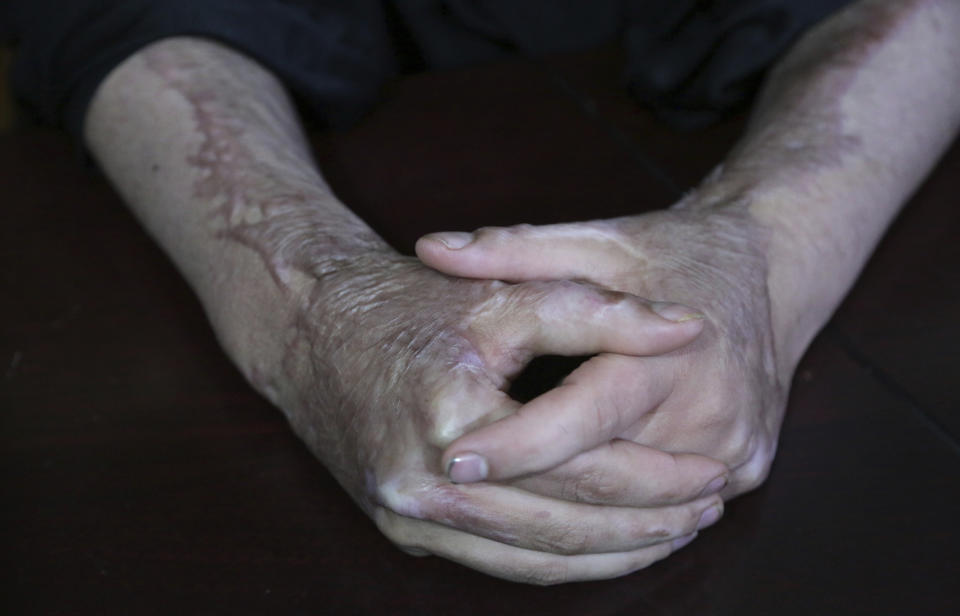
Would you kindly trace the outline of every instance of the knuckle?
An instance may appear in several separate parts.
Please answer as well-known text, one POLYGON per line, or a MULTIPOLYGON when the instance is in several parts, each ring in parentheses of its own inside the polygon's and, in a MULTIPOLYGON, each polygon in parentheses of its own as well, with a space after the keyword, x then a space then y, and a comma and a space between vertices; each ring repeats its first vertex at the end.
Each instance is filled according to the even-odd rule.
POLYGON ((747 463, 737 470, 735 478, 742 491, 747 491, 755 489, 764 483, 768 477, 771 469, 773 456, 765 452, 763 448, 759 448, 751 457, 747 463))
POLYGON ((410 518, 420 518, 421 509, 417 495, 410 490, 405 481, 391 479, 377 485, 373 491, 374 499, 377 504, 376 520, 379 524, 381 515, 384 517, 384 523, 392 523, 391 528, 397 526, 398 516, 410 518))
MULTIPOLYGON (((701 504, 686 507, 683 514, 683 520, 678 526, 676 536, 681 536, 697 532, 700 521, 705 512, 716 504, 712 504, 705 506, 701 504)), ((720 505, 722 513, 722 501, 720 505)))
POLYGON ((419 522, 404 519, 398 515, 388 511, 380 507, 374 516, 377 527, 386 538, 400 550, 411 556, 418 557, 429 556, 432 552, 427 548, 423 533, 416 532, 415 527, 419 522))
POLYGON ((656 487, 654 495, 657 501, 669 503, 678 502, 687 498, 689 494, 689 489, 684 489, 684 487, 673 482, 665 484, 661 484, 656 487))
POLYGON ((622 292, 593 286, 588 286, 588 296, 593 303, 593 307, 599 311, 603 310, 608 311, 612 308, 629 306, 635 307, 639 304, 632 302, 630 296, 622 292))
POLYGON ((532 229, 531 225, 522 224, 508 227, 487 226, 478 229, 473 233, 478 239, 487 241, 498 242, 511 239, 528 232, 532 229))
POLYGON ((433 395, 427 402, 427 408, 428 412, 423 418, 427 441, 434 446, 444 447, 458 437, 463 427, 455 408, 455 401, 451 396, 433 395))
POLYGON ((534 309, 534 315, 543 316, 543 311, 561 306, 568 296, 570 282, 565 280, 559 281, 553 281, 531 280, 507 287, 501 291, 510 301, 506 305, 514 307, 525 305, 534 309))
POLYGON ((623 391, 608 391, 593 398, 589 411, 583 413, 582 420, 584 424, 580 434, 614 435, 618 432, 620 427, 627 423, 632 401, 623 391))
MULTIPOLYGON (((541 524, 536 534, 528 537, 528 543, 527 547, 541 553, 557 555, 576 555, 590 552, 597 542, 593 529, 589 528, 581 522, 574 524, 563 522, 541 524)), ((605 532, 602 528, 601 532, 605 532)))
POLYGON ((750 465, 757 456, 761 435, 755 430, 753 426, 743 425, 739 425, 735 431, 730 445, 733 458, 737 463, 750 465))
POLYGON ((546 533, 543 540, 545 544, 545 548, 552 552, 565 555, 574 555, 586 553, 594 541, 587 531, 580 530, 569 528, 559 528, 553 530, 553 532, 546 533))
POLYGON ((458 527, 471 520, 471 508, 469 504, 469 496, 454 485, 444 484, 437 484, 424 491, 424 496, 421 500, 420 510, 422 519, 447 523, 452 523, 458 527))
POLYGON ((485 226, 477 229, 473 232, 474 235, 478 240, 483 239, 488 239, 496 236, 502 234, 502 227, 485 226))
POLYGON ((691 495, 691 487, 686 479, 687 475, 686 470, 677 455, 671 454, 666 458, 668 465, 650 487, 651 497, 661 503, 670 503, 686 501, 691 495))
POLYGON ((582 491, 582 486, 583 478, 579 477, 569 477, 562 480, 559 493, 561 499, 564 500, 576 502, 585 502, 582 491))
POLYGON ((612 504, 620 502, 623 496, 623 486, 608 474, 598 469, 587 469, 580 475, 566 479, 562 484, 561 497, 566 500, 591 504, 612 504))
POLYGON ((523 313, 525 308, 537 305, 550 299, 551 283, 543 281, 530 281, 517 284, 504 285, 494 290, 489 297, 482 305, 481 313, 499 322, 504 315, 519 311, 523 313))
POLYGON ((398 479, 388 481, 377 487, 375 493, 380 507, 393 522, 388 528, 408 529, 410 520, 441 522, 463 520, 469 517, 471 499, 469 495, 452 484, 439 483, 426 475, 411 474, 398 479))
POLYGON ((431 388, 425 399, 423 404, 427 412, 422 415, 425 435, 431 445, 444 448, 467 431, 473 425, 482 418, 486 410, 482 405, 464 404, 467 399, 475 399, 481 395, 489 395, 489 391, 497 386, 491 378, 488 382, 482 382, 480 368, 462 364, 451 366, 444 380, 431 388))
POLYGON ((696 532, 701 518, 704 512, 717 505, 716 501, 705 505, 702 501, 698 503, 676 506, 667 510, 657 519, 646 525, 646 537, 650 538, 650 543, 658 544, 670 539, 696 532))
POLYGON ((404 551, 411 550, 417 550, 422 551, 421 547, 415 539, 406 520, 380 506, 376 511, 374 515, 374 520, 376 525, 382 534, 390 541, 404 551))
POLYGON ((737 413, 724 405, 719 405, 714 409, 708 411, 705 415, 710 426, 710 432, 723 436, 720 440, 716 458, 724 461, 728 466, 738 466, 743 464, 751 455, 754 445, 754 426, 750 422, 740 421, 737 413))
POLYGON ((494 293, 499 291, 510 286, 508 283, 501 280, 483 280, 477 281, 481 284, 483 289, 488 293, 494 293))
POLYGON ((628 295, 620 292, 601 288, 591 285, 569 280, 555 282, 550 299, 558 309, 564 312, 574 314, 590 323, 599 324, 605 319, 631 315, 638 309, 638 304, 632 301, 628 295))
POLYGON ((581 490, 584 502, 590 502, 594 504, 615 504, 623 501, 623 487, 617 483, 602 476, 600 479, 588 485, 583 486, 581 490))
POLYGON ((749 491, 758 488, 765 482, 769 472, 749 472, 743 479, 741 483, 745 491, 749 491))
POLYGON ((676 531, 675 524, 671 524, 670 520, 660 518, 655 520, 639 519, 633 522, 629 530, 629 536, 637 538, 643 544, 658 543, 675 535, 676 531))

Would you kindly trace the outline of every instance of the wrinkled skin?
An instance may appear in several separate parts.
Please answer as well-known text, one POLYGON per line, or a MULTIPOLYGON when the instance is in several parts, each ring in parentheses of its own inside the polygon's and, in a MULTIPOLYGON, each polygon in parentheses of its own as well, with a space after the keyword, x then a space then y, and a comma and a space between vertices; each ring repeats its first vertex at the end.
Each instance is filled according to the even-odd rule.
POLYGON ((441 450, 464 431, 515 411, 517 407, 501 390, 531 356, 541 353, 665 353, 691 342, 703 328, 700 322, 677 323, 659 317, 640 299, 571 283, 504 284, 450 279, 397 254, 337 199, 313 166, 306 141, 279 83, 255 64, 214 42, 190 39, 167 39, 145 49, 112 74, 93 103, 87 126, 91 147, 136 213, 172 256, 198 293, 224 348, 253 385, 286 413, 296 431, 391 540, 411 552, 442 555, 501 577, 547 583, 621 575, 664 557, 718 517, 722 506, 716 490, 726 471, 718 462, 694 455, 674 456, 623 441, 595 448, 564 467, 538 477, 540 496, 517 486, 454 486, 442 471, 441 450))
MULTIPOLYGON (((731 468, 731 481, 723 495, 734 496, 759 484, 767 474, 774 455, 790 378, 803 351, 843 299, 887 226, 960 130, 960 3, 953 0, 860 0, 835 13, 803 35, 767 75, 744 134, 714 173, 672 210, 601 222, 477 232, 474 244, 447 250, 436 236, 420 241, 417 253, 427 265, 452 275, 507 281, 577 279, 654 299, 669 298, 700 310, 707 315, 705 331, 692 346, 667 356, 648 358, 600 358, 572 373, 561 394, 582 401, 558 410, 550 394, 501 422, 465 435, 446 450, 444 460, 468 451, 487 457, 491 479, 503 479, 546 468, 611 437, 619 437, 671 451, 694 451, 720 459, 731 468), (620 371, 621 379, 601 387, 596 370, 620 371)), ((447 236, 450 245, 469 238, 447 236)))
POLYGON ((516 415, 462 437, 447 449, 444 460, 470 450, 487 458, 492 479, 506 479, 546 469, 611 438, 625 439, 674 452, 696 452, 725 462, 732 472, 723 496, 730 497, 758 486, 767 475, 774 455, 795 358, 777 358, 764 253, 767 234, 747 213, 747 203, 733 203, 709 210, 682 205, 671 210, 618 219, 537 227, 485 228, 472 235, 438 234, 424 237, 418 244, 418 254, 427 265, 452 275, 516 281, 562 279, 585 280, 602 287, 656 299, 665 298, 698 308, 707 316, 705 330, 693 344, 670 354, 653 357, 597 356, 573 372, 558 389, 527 405, 516 415), (559 395, 581 403, 563 406, 559 395), (451 248, 468 241, 472 242, 456 250, 451 248))
POLYGON ((520 405, 503 393, 510 379, 534 354, 661 353, 685 345, 701 331, 701 322, 674 323, 658 316, 639 298, 569 282, 538 282, 510 285, 498 282, 457 280, 430 271, 414 259, 380 253, 359 259, 322 277, 305 297, 289 339, 283 374, 258 383, 288 415, 297 432, 390 539, 409 552, 439 554, 504 578, 543 583, 609 577, 647 566, 688 542, 699 527, 714 522, 723 510, 715 479, 726 474, 722 464, 696 455, 671 455, 624 442, 599 447, 536 479, 539 495, 517 485, 451 484, 440 462, 442 449, 465 431, 515 412, 520 405), (571 488, 572 477, 602 478, 596 489, 571 488))
MULTIPOLYGON (((719 515, 719 499, 705 495, 724 478, 722 465, 692 454, 669 455, 616 436, 679 451, 715 454, 734 469, 727 496, 761 482, 773 455, 788 379, 807 342, 830 315, 896 211, 957 133, 960 122, 957 50, 960 10, 953 1, 862 0, 805 36, 771 74, 744 139, 723 162, 734 185, 727 194, 762 195, 750 209, 774 234, 766 253, 767 232, 735 201, 708 212, 689 209, 596 223, 480 233, 485 242, 456 253, 428 240, 418 247, 423 261, 444 272, 481 279, 591 281, 603 287, 684 303, 708 315, 694 344, 678 351, 619 348, 608 339, 592 346, 558 343, 550 330, 582 324, 592 311, 556 310, 556 306, 605 306, 609 293, 581 302, 576 284, 501 286, 450 280, 396 256, 334 197, 315 170, 304 135, 280 83, 255 63, 211 41, 181 37, 159 41, 116 68, 93 97, 85 124, 85 141, 124 198, 195 288, 227 352, 258 389, 283 408, 300 434, 392 540, 412 551, 436 553, 505 578, 548 583, 615 576, 648 564, 691 539, 691 529, 719 515), (531 354, 604 351, 560 388, 520 409, 498 393, 506 380, 531 354), (490 480, 524 475, 520 480, 454 485, 441 474, 446 461, 467 450, 488 456, 490 480), (523 335, 541 320, 533 306, 559 293, 538 344, 523 335)), ((650 334, 649 328, 624 325, 621 332, 650 334)))

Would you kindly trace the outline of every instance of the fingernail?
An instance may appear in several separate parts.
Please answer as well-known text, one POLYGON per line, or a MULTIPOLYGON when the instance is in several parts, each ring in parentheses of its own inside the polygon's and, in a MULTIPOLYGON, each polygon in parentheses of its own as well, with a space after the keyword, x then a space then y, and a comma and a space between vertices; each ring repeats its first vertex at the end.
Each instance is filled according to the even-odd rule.
POLYGON ((444 232, 444 233, 431 234, 430 238, 439 241, 447 248, 453 250, 461 249, 472 242, 474 238, 473 234, 462 232, 444 232))
POLYGON ((652 310, 662 317, 668 320, 680 323, 692 320, 701 320, 706 317, 695 310, 681 304, 665 302, 654 302, 650 305, 652 310))
POLYGON ((715 478, 709 482, 700 494, 699 497, 703 497, 715 494, 719 492, 728 484, 728 480, 725 474, 715 478))
POLYGON ((480 455, 473 453, 465 453, 452 459, 448 465, 447 470, 448 477, 455 483, 472 483, 482 481, 488 476, 488 468, 487 461, 480 455))
POLYGON ((696 538, 698 534, 696 531, 687 535, 678 538, 672 541, 671 545, 672 551, 676 551, 684 547, 690 543, 696 538))
POLYGON ((702 515, 697 526, 697 530, 700 530, 713 524, 721 517, 720 507, 714 506, 705 511, 702 515))

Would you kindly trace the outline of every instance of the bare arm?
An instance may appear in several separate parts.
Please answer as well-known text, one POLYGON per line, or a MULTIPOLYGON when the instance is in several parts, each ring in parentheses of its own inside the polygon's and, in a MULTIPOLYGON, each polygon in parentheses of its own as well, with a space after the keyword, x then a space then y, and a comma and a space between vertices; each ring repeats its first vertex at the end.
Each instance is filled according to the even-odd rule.
POLYGON ((848 290, 890 222, 955 137, 960 118, 960 3, 955 0, 866 0, 850 7, 807 34, 774 70, 755 108, 746 134, 722 165, 695 194, 690 202, 721 203, 747 198, 750 213, 771 231, 768 250, 770 291, 774 301, 774 330, 784 334, 778 345, 785 362, 795 362, 848 290))
MULTIPOLYGON (((264 315, 263 303, 291 316, 295 307, 288 300, 306 291, 314 276, 333 272, 350 259, 393 253, 387 244, 337 200, 316 168, 293 108, 279 82, 249 59, 209 42, 193 39, 169 39, 136 54, 109 76, 91 103, 85 125, 85 142, 125 201, 175 263, 198 294, 230 356, 276 363, 284 353, 284 337, 266 336, 268 329, 255 326, 264 315)), ((253 364, 239 366, 262 390, 270 387, 263 368, 253 364)))
POLYGON ((808 33, 773 71, 742 140, 703 184, 668 211, 579 224, 480 230, 471 237, 457 236, 461 249, 449 250, 432 235, 420 240, 417 252, 428 265, 452 275, 510 280, 587 279, 606 287, 697 307, 708 316, 708 328, 693 347, 665 358, 598 358, 571 375, 565 386, 580 403, 560 407, 550 393, 510 418, 464 436, 447 449, 447 457, 469 450, 489 458, 492 478, 506 478, 558 464, 581 448, 618 436, 673 451, 699 452, 724 460, 734 472, 727 496, 758 486, 772 463, 792 373, 810 340, 829 319, 894 216, 957 133, 960 116, 960 6, 956 0, 863 0, 825 21, 808 33), (618 365, 602 389, 590 376, 603 362, 618 365))
MULTIPOLYGON (((87 144, 128 204, 179 267, 198 294, 225 349, 254 387, 283 410, 298 434, 388 537, 412 553, 442 555, 493 574, 520 580, 548 582, 616 576, 665 557, 695 531, 704 511, 722 507, 713 479, 726 476, 722 464, 697 455, 673 455, 627 442, 585 453, 571 464, 542 475, 538 494, 516 486, 464 486, 449 482, 439 459, 443 447, 465 431, 513 412, 519 405, 504 393, 509 379, 536 353, 577 354, 606 350, 639 354, 667 352, 698 336, 700 322, 676 323, 659 315, 664 309, 632 296, 572 283, 505 284, 451 279, 395 252, 335 198, 317 171, 288 98, 275 78, 248 58, 209 41, 183 38, 161 41, 132 56, 109 76, 94 97, 85 125, 87 144), (562 493, 571 476, 603 476, 605 485, 623 486, 610 498, 603 490, 578 492, 580 503, 562 493), (624 470, 638 463, 662 471, 639 483, 624 470)), ((477 472, 466 460, 456 472, 477 472)))

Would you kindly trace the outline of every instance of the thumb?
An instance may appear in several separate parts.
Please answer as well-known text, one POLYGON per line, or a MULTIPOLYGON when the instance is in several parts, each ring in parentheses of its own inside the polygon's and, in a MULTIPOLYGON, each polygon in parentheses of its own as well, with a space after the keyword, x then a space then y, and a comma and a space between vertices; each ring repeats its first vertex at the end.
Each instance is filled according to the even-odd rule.
POLYGON ((471 483, 484 480, 505 480, 545 471, 614 438, 661 404, 671 392, 674 382, 671 371, 664 364, 616 355, 599 355, 589 360, 572 373, 557 387, 541 395, 520 408, 513 414, 463 435, 448 446, 442 458, 443 467, 452 481, 459 483, 471 483))
POLYGON ((537 226, 521 225, 510 227, 485 227, 472 233, 454 232, 433 233, 422 237, 416 244, 416 254, 426 265, 446 274, 463 277, 515 281, 573 279, 586 279, 602 284, 596 275, 598 271, 608 272, 616 267, 617 247, 604 232, 586 223, 537 226))

